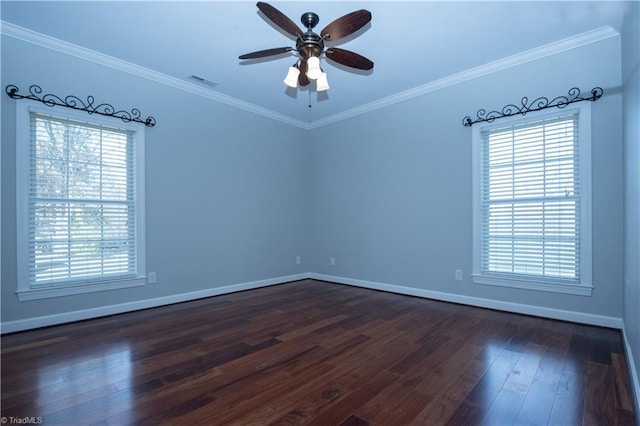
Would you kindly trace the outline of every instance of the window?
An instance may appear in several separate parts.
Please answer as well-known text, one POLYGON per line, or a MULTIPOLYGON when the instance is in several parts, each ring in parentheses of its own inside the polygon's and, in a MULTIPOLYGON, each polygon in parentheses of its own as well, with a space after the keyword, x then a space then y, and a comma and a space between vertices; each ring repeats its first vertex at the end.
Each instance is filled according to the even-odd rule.
POLYGON ((577 107, 545 112, 530 113, 525 117, 503 119, 473 128, 474 230, 473 279, 475 283, 584 295, 591 295, 591 224, 590 199, 591 195, 590 158, 590 103, 582 102, 577 107))
POLYGON ((20 301, 141 285, 145 284, 144 229, 144 161, 144 130, 142 126, 122 122, 109 118, 90 116, 83 112, 53 109, 22 100, 18 105, 17 148, 18 294, 20 301))

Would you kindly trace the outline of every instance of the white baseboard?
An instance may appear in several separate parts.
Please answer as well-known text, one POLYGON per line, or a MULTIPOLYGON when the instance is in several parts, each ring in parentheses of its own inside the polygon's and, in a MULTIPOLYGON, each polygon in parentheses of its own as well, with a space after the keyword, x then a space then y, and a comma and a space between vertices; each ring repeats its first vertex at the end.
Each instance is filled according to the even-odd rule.
POLYGON ((640 425, 640 379, 639 372, 636 367, 633 356, 632 350, 628 340, 625 327, 623 327, 622 331, 626 357, 630 374, 633 393, 635 397, 634 401, 635 405, 636 419, 640 425))
POLYGON ((246 290, 254 289, 309 278, 309 273, 298 274, 242 283, 197 291, 125 303, 56 314, 6 322, 1 324, 1 334, 8 333, 83 320, 166 305, 246 290))
POLYGON ((443 301, 530 315, 613 328, 622 329, 623 322, 620 318, 521 304, 474 297, 389 284, 314 273, 303 273, 243 283, 138 301, 112 305, 6 322, 1 324, 1 334, 9 333, 116 314, 203 298, 310 278, 319 280, 408 295, 443 301))
POLYGON ((542 317, 587 324, 619 329, 622 329, 623 322, 622 318, 591 314, 580 312, 562 310, 551 308, 507 302, 455 294, 421 289, 410 287, 341 277, 314 273, 309 273, 308 278, 390 292, 468 305, 542 317))

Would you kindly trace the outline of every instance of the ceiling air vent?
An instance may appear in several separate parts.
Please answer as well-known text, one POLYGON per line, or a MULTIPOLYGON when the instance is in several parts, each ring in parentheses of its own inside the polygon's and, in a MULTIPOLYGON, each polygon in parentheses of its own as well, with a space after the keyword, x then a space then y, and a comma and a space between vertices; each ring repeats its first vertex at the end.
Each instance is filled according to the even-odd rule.
POLYGON ((203 85, 211 87, 215 87, 219 84, 215 82, 204 78, 197 75, 191 75, 189 78, 192 80, 197 82, 203 85))

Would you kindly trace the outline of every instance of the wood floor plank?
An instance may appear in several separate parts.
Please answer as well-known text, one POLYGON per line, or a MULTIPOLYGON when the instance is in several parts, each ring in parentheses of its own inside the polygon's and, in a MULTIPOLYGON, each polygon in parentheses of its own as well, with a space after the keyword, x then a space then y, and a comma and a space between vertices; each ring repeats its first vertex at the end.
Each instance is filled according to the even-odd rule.
POLYGON ((360 388, 341 399, 331 406, 330 410, 325 411, 322 415, 310 420, 307 424, 311 426, 323 426, 329 424, 340 424, 344 422, 348 422, 348 418, 355 417, 360 418, 351 413, 373 398, 397 380, 397 376, 387 372, 383 372, 363 384, 360 388))
POLYGON ((555 399, 555 395, 558 387, 558 383, 551 383, 538 379, 534 379, 530 386, 526 396, 513 423, 515 425, 545 425, 549 424, 549 417, 555 399))
POLYGON ((477 384, 488 368, 486 363, 475 359, 471 359, 468 366, 464 369, 460 375, 452 375, 450 384, 444 388, 431 387, 428 395, 433 395, 433 400, 423 408, 423 410, 409 423, 413 425, 435 425, 446 424, 454 415, 458 409, 463 403, 466 397, 477 384))
POLYGON ((600 363, 589 361, 587 368, 586 386, 585 393, 585 403, 583 409, 583 424, 588 425, 614 425, 618 422, 615 419, 617 408, 615 398, 615 392, 613 380, 613 371, 600 363))
POLYGON ((635 425, 633 397, 620 331, 520 315, 311 280, 295 282, 139 311, 1 336, 1 415, 7 417, 42 416, 44 424, 63 425, 266 425, 472 425, 476 424, 559 425, 635 425))
POLYGON ((583 416, 583 410, 585 402, 585 376, 577 373, 572 368, 566 368, 561 374, 559 381, 558 389, 555 395, 554 401, 549 418, 549 425, 562 424, 574 424, 578 425, 582 424, 583 416))
POLYGON ((562 361, 566 352, 568 344, 568 339, 557 333, 546 333, 545 337, 539 339, 535 339, 536 343, 544 348, 540 362, 532 382, 515 421, 515 425, 547 425, 558 388, 563 365, 562 361))
POLYGON ((621 354, 617 353, 611 353, 614 374, 615 378, 614 382, 616 394, 616 399, 621 409, 630 412, 632 412, 634 408, 634 404, 633 400, 632 391, 630 387, 630 383, 626 379, 629 371, 625 357, 621 354))
POLYGON ((512 351, 505 348, 495 360, 485 373, 480 381, 476 385, 470 393, 465 399, 466 402, 473 404, 486 410, 493 404, 494 400, 502 389, 505 383, 511 374, 514 367, 520 359, 521 353, 512 351))

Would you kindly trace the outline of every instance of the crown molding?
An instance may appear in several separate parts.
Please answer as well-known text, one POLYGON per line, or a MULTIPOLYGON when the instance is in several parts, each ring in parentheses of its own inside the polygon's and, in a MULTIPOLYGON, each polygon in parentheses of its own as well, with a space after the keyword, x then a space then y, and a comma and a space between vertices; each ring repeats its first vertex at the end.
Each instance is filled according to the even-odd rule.
POLYGON ((193 94, 200 96, 287 124, 306 130, 310 130, 360 115, 461 83, 503 70, 619 35, 617 31, 609 26, 602 27, 538 47, 467 70, 452 75, 387 97, 310 122, 305 122, 233 97, 219 93, 184 80, 177 78, 89 49, 18 26, 4 21, 0 21, 0 33, 18 39, 144 78, 193 94))
POLYGON ((309 127, 317 128, 363 114, 401 102, 451 86, 513 67, 576 48, 613 37, 618 36, 618 32, 610 26, 604 26, 588 32, 583 33, 538 47, 476 67, 446 77, 354 108, 313 121, 309 127))
POLYGON ((300 128, 309 129, 309 123, 284 115, 263 107, 229 96, 181 79, 174 77, 89 49, 4 21, 0 21, 0 33, 30 43, 121 71, 159 83, 180 90, 203 97, 300 128))

